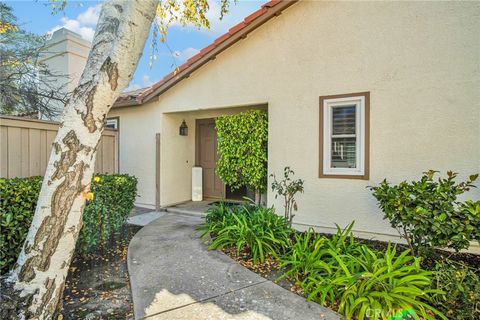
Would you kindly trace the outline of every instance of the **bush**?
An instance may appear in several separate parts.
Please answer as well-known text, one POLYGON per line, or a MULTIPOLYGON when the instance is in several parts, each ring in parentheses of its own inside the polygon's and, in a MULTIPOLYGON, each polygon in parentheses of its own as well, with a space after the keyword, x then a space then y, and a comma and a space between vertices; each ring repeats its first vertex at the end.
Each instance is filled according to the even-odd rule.
POLYGON ((28 232, 32 220, 41 186, 42 182, 42 177, 32 177, 30 178, 20 178, 6 179, 0 178, 0 274, 6 273, 13 265, 16 261, 28 232))
POLYGON ((432 289, 432 273, 424 270, 420 266, 420 260, 410 255, 408 250, 398 255, 395 246, 389 246, 385 252, 376 251, 363 244, 356 243, 351 232, 352 224, 342 231, 338 227, 337 234, 330 238, 315 234, 311 231, 298 236, 292 250, 282 262, 283 266, 289 268, 288 275, 299 282, 309 299, 334 308, 348 319, 374 319, 387 318, 412 309, 426 319, 433 319, 432 313, 446 319, 443 315, 429 304, 430 297, 434 294, 440 295, 441 291, 432 289))
POLYGON ((234 209, 223 206, 215 209, 209 213, 206 220, 210 219, 204 227, 204 236, 211 231, 216 235, 209 249, 221 249, 225 247, 235 247, 238 254, 243 251, 249 251, 255 265, 259 260, 263 263, 267 255, 278 257, 290 243, 289 237, 291 230, 288 226, 285 219, 275 214, 273 208, 268 208, 249 206, 244 206, 234 209), (219 217, 220 210, 222 210, 223 217, 219 217), (212 219, 215 215, 216 219, 212 219))
POLYGON ((370 188, 384 213, 384 219, 388 219, 393 227, 405 238, 413 253, 417 255, 436 247, 444 247, 451 248, 457 251, 468 248, 471 240, 476 240, 480 242, 480 201, 475 202, 469 201, 463 203, 457 200, 458 196, 474 187, 473 182, 478 178, 478 174, 470 176, 466 182, 455 183, 455 179, 458 173, 448 172, 446 178, 439 177, 435 182, 434 175, 438 172, 430 170, 424 173, 419 181, 405 182, 392 186, 385 180, 379 186, 370 188))
POLYGON ((217 162, 217 173, 222 181, 234 190, 244 186, 252 190, 265 191, 267 183, 267 151, 268 129, 268 117, 266 111, 256 110, 251 110, 242 113, 218 117, 215 122, 218 135, 218 148, 219 158, 217 162))
POLYGON ((82 252, 88 252, 99 247, 105 247, 107 242, 114 234, 118 232, 123 225, 128 214, 132 211, 137 193, 137 178, 127 175, 97 175, 92 179, 91 190, 94 196, 93 202, 88 200, 84 210, 83 219, 83 226, 79 238, 78 245, 82 252))
POLYGON ((466 266, 461 264, 450 261, 437 262, 435 266, 435 280, 436 288, 449 294, 447 296, 443 295, 435 295, 434 300, 437 307, 450 319, 467 319, 476 320, 480 319, 480 276, 466 266))
MULTIPOLYGON (((94 198, 86 204, 83 217, 83 225, 77 244, 83 253, 106 244, 111 235, 119 230, 128 214, 133 209, 137 182, 136 178, 126 175, 96 175, 92 182, 91 189, 94 198)), ((16 260, 27 235, 35 210, 42 182, 42 177, 0 179, 0 220, 2 231, 0 237, 0 262, 1 274, 6 273, 12 267, 16 260)))

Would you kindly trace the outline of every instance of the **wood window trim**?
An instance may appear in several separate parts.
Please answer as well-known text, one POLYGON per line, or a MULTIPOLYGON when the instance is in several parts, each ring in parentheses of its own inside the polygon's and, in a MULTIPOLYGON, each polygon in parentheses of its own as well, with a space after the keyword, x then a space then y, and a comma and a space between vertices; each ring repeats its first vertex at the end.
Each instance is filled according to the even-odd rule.
POLYGON ((369 169, 370 161, 370 92, 360 92, 356 93, 353 93, 323 96, 319 96, 319 178, 346 179, 369 180, 370 167, 369 169), (324 101, 331 99, 349 98, 363 96, 365 100, 364 121, 365 130, 364 135, 364 142, 365 146, 364 153, 364 170, 363 175, 324 174, 323 168, 324 166, 324 101))

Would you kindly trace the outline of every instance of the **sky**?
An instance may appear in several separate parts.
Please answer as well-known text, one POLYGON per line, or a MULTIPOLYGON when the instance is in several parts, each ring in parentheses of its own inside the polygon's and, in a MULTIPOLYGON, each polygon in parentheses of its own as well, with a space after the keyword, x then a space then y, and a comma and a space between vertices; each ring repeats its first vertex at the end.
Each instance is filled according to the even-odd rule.
MULTIPOLYGON (((230 12, 223 20, 219 21, 219 0, 211 0, 208 16, 211 26, 210 30, 206 29, 199 30, 193 27, 185 27, 178 25, 172 25, 168 31, 165 43, 157 42, 156 60, 152 60, 151 37, 146 43, 143 55, 139 63, 135 74, 127 90, 132 90, 149 86, 161 79, 192 56, 211 43, 230 28, 238 23, 251 13, 259 9, 267 0, 238 0, 235 4, 232 0, 230 12)), ((1 0, 10 6, 23 29, 38 34, 45 34, 64 27, 79 34, 90 41, 93 37, 101 6, 101 1, 91 0, 74 1, 68 0, 66 9, 62 13, 52 14, 52 8, 49 0, 22 0, 10 1, 1 0)))

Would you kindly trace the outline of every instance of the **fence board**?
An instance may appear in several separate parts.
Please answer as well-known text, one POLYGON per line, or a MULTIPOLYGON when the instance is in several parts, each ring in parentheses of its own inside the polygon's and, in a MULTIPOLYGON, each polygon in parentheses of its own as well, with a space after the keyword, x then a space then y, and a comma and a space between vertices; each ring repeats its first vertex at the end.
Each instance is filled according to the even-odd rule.
MULTIPOLYGON (((26 177, 44 174, 58 127, 58 123, 49 121, 25 119, 12 117, 0 116, 0 177, 5 178, 22 177, 26 177)), ((117 130, 109 129, 105 129, 98 147, 96 159, 95 172, 100 173, 116 173, 118 166, 118 134, 117 130)))

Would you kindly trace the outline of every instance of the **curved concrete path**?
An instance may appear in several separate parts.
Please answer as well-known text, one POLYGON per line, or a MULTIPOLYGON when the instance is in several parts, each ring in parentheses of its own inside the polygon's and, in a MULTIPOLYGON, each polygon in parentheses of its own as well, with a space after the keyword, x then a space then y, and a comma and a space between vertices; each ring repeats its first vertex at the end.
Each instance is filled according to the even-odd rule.
POLYGON ((136 319, 256 319, 293 319, 297 320, 316 319, 338 319, 339 315, 315 303, 306 301, 301 297, 267 280, 243 267, 222 253, 215 251, 208 251, 206 245, 198 238, 200 233, 194 229, 202 222, 202 218, 168 213, 149 224, 139 231, 130 242, 128 253, 128 265, 136 319))

